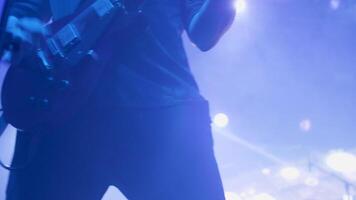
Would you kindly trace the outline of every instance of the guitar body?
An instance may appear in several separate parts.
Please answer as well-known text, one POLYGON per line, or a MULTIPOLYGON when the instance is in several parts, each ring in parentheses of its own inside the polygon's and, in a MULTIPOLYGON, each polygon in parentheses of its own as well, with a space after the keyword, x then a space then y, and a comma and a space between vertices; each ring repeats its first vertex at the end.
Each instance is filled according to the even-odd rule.
MULTIPOLYGON (((15 127, 22 130, 36 130, 44 128, 51 128, 61 126, 71 120, 75 114, 79 112, 85 106, 103 71, 105 62, 111 55, 119 44, 117 36, 126 35, 130 26, 128 21, 135 23, 137 16, 133 17, 128 17, 121 14, 119 19, 115 26, 123 26, 113 31, 106 31, 107 24, 113 16, 119 16, 111 13, 103 15, 102 5, 99 5, 97 10, 93 7, 85 10, 78 16, 74 15, 53 23, 48 27, 50 35, 43 37, 38 44, 26 49, 19 62, 10 67, 6 74, 2 89, 1 97, 5 120, 15 127), (53 48, 52 42, 56 41, 56 47, 60 46, 59 50, 53 48), (114 42, 108 42, 108 38, 116 37, 114 42), (104 31, 96 31, 100 29, 104 31)), ((100 1, 112 3, 113 0, 97 0, 100 1)), ((104 4, 104 8, 109 7, 104 4)))
POLYGON ((103 67, 88 58, 83 60, 79 65, 71 68, 67 68, 63 66, 57 68, 49 71, 37 71, 22 66, 31 66, 39 62, 34 55, 24 58, 18 65, 10 67, 7 73, 3 84, 2 93, 2 102, 6 121, 18 129, 27 130, 34 130, 40 127, 45 127, 60 126, 67 122, 75 113, 79 111, 86 102, 90 95, 92 90, 95 86, 100 75, 103 67))

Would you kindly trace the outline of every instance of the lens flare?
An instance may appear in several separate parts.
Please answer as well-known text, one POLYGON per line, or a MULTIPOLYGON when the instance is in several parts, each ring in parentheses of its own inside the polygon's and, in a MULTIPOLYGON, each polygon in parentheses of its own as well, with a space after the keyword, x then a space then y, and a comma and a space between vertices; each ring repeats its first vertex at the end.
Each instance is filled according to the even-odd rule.
POLYGON ((237 13, 242 13, 246 12, 247 8, 247 4, 246 0, 235 0, 234 6, 236 10, 237 13))

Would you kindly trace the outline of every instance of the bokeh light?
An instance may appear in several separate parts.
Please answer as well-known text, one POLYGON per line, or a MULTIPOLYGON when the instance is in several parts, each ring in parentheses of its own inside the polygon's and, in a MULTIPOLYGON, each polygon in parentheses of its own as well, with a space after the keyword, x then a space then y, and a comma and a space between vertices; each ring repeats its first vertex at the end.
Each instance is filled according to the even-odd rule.
POLYGON ((298 169, 295 167, 285 167, 280 170, 280 174, 285 180, 289 181, 293 181, 299 178, 301 174, 299 169, 298 169))
POLYGON ((222 127, 220 128, 226 127, 229 123, 229 118, 226 114, 222 113, 219 113, 215 115, 213 119, 213 123, 218 127, 222 127))
POLYGON ((348 173, 356 173, 356 157, 354 154, 340 150, 341 151, 333 151, 328 154, 325 161, 328 167, 338 172, 350 174, 348 173))
POLYGON ((275 198, 271 195, 267 193, 263 193, 259 194, 255 196, 254 196, 253 200, 276 200, 276 198, 275 198))
POLYGON ((265 168, 261 170, 261 172, 262 174, 267 176, 271 174, 271 169, 267 168, 265 168))
POLYGON ((340 2, 341 4, 340 0, 330 0, 330 7, 334 10, 338 9, 340 6, 340 2))
POLYGON ((246 191, 248 195, 254 195, 256 192, 257 191, 253 188, 248 188, 250 189, 246 189, 248 190, 246 191))
POLYGON ((317 178, 313 177, 307 177, 304 182, 305 184, 306 185, 311 187, 315 187, 315 186, 319 185, 319 180, 317 178))
POLYGON ((235 194, 237 193, 229 192, 225 192, 225 196, 226 200, 243 200, 238 196, 240 195, 235 194))
POLYGON ((312 127, 312 123, 310 119, 305 119, 301 121, 299 125, 301 130, 304 132, 308 132, 310 131, 312 127))

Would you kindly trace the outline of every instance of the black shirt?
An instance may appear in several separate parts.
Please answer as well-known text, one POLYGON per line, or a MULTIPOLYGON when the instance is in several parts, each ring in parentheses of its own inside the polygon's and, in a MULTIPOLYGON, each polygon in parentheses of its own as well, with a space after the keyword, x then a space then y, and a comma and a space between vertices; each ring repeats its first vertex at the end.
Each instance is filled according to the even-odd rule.
MULTIPOLYGON (((191 72, 183 45, 182 38, 182 33, 187 28, 192 17, 196 14, 203 4, 205 0, 146 0, 143 10, 144 16, 148 23, 148 28, 125 47, 115 52, 96 91, 95 99, 104 105, 113 106, 124 106, 145 107, 173 105, 186 102, 205 100, 201 96, 197 85, 191 72)), ((42 0, 25 0, 32 3, 31 6, 24 6, 24 0, 14 0, 22 3, 16 7, 16 2, 14 5, 15 15, 22 16, 26 15, 25 12, 32 13, 37 13, 28 8, 41 8, 36 3, 42 0)))

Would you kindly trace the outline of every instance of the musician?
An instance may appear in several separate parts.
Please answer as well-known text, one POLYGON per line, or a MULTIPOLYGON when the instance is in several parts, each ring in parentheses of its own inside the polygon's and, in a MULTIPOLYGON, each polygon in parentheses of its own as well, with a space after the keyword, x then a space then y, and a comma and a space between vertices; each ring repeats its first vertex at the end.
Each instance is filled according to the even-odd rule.
MULTIPOLYGON (((7 191, 7 200, 100 200, 109 185, 117 186, 129 200, 224 200, 224 193, 213 150, 213 144, 209 114, 208 103, 200 93, 189 66, 182 42, 183 30, 187 33, 192 43, 203 51, 208 51, 215 45, 231 24, 235 14, 232 0, 146 0, 142 8, 147 27, 127 42, 117 47, 107 63, 93 94, 89 99, 83 99, 83 109, 68 124, 38 133, 19 133, 17 139, 13 165, 20 165, 28 159, 25 168, 11 171, 7 191), (27 138, 37 135, 36 151, 29 156, 27 138)), ((35 36, 46 32, 41 25, 51 19, 55 21, 76 13, 76 8, 83 4, 78 0, 13 0, 7 30, 24 43, 30 44, 34 42, 35 36)), ((107 43, 115 42, 117 38, 108 38, 107 43)), ((114 23, 108 29, 115 29, 114 23)))

